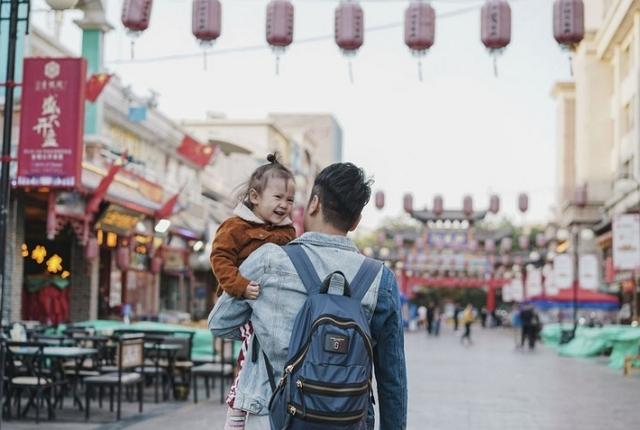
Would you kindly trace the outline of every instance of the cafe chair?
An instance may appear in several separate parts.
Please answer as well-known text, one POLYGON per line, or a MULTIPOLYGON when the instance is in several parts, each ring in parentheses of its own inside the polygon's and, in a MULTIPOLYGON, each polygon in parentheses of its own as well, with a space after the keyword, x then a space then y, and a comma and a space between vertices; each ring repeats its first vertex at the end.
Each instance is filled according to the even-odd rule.
POLYGON ((225 382, 232 382, 234 375, 233 340, 219 339, 220 347, 220 353, 216 355, 216 342, 214 338, 213 354, 213 358, 212 362, 207 363, 196 366, 191 369, 191 374, 194 398, 194 403, 198 403, 198 378, 204 378, 207 400, 210 396, 210 378, 215 386, 215 380, 218 379, 220 383, 220 403, 224 403, 225 391, 225 382))

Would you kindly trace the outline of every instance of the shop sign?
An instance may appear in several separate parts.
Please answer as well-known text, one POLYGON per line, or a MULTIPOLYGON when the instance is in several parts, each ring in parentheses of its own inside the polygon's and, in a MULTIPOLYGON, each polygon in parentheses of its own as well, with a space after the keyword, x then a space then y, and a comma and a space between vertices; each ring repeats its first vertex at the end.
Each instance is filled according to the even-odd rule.
POLYGON ((81 58, 25 58, 24 63, 24 73, 22 93, 22 100, 28 100, 28 103, 22 103, 18 157, 17 186, 24 187, 75 188, 80 185, 83 150, 85 88, 86 74, 86 61, 81 58))
POLYGON ((640 215, 636 214, 622 214, 614 217, 613 222, 613 256, 614 266, 616 270, 635 270, 639 268, 640 264, 640 215))
POLYGON ((592 254, 581 255, 579 261, 579 282, 580 288, 591 290, 598 290, 600 285, 600 281, 599 264, 597 256, 592 254))
POLYGON ((104 230, 105 231, 115 233, 122 236, 128 236, 136 226, 144 217, 144 215, 117 205, 111 204, 104 212, 100 218, 96 223, 96 229, 104 230))
POLYGON ((179 272, 184 271, 186 267, 185 262, 184 251, 180 249, 163 248, 162 255, 163 253, 164 263, 163 267, 165 271, 175 272, 179 272))
POLYGON ((553 275, 555 289, 563 289, 572 287, 574 273, 573 260, 572 256, 568 254, 560 254, 555 257, 553 262, 554 266, 553 275))

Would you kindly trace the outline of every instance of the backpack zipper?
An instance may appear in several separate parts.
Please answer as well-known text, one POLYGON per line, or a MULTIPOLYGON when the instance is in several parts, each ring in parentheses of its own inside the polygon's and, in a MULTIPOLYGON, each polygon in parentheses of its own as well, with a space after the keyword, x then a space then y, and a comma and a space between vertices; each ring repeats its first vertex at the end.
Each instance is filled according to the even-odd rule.
POLYGON ((323 422, 346 423, 351 422, 355 422, 359 421, 364 418, 366 411, 363 411, 356 414, 339 416, 333 415, 322 415, 311 412, 303 412, 302 410, 291 404, 289 404, 288 409, 290 415, 299 417, 299 418, 304 420, 307 419, 323 422))
MULTIPOLYGON (((351 322, 341 321, 329 316, 324 316, 317 319, 311 328, 310 332, 313 332, 322 322, 328 321, 335 325, 346 327, 353 327, 360 333, 365 340, 370 359, 373 359, 373 348, 369 336, 365 333, 363 331, 357 323, 351 322)), ((303 359, 310 348, 310 341, 308 341, 301 353, 290 364, 285 367, 285 373, 290 374, 294 371, 303 359)))
POLYGON ((303 391, 318 394, 330 396, 345 396, 362 394, 368 391, 370 386, 368 382, 360 384, 344 384, 341 386, 328 386, 328 384, 320 384, 309 381, 305 381, 304 379, 299 379, 296 383, 297 387, 303 391))

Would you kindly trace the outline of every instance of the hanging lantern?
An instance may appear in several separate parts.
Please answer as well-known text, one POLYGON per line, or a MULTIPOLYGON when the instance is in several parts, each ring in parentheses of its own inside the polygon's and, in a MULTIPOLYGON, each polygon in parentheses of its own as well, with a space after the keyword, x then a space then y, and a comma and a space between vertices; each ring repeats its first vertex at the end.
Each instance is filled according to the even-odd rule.
POLYGON ((98 239, 94 236, 89 238, 85 247, 85 259, 89 261, 93 261, 98 258, 99 252, 99 246, 97 240, 98 239))
POLYGON ((119 246, 116 251, 116 264, 119 269, 123 271, 129 270, 130 262, 130 249, 126 246, 119 246))
POLYGON ((435 27, 436 17, 435 12, 431 5, 420 0, 413 0, 405 11, 404 34, 405 43, 410 49, 413 55, 418 58, 418 65, 419 81, 423 80, 421 64, 420 58, 424 56, 434 43, 435 37, 435 27))
POLYGON ((394 238, 394 240, 396 247, 400 248, 403 247, 404 243, 404 239, 403 235, 399 234, 396 234, 394 238))
POLYGON ((545 234, 541 232, 539 233, 537 233, 535 239, 536 246, 540 248, 544 247, 546 245, 546 241, 545 234))
POLYGON ((472 216, 473 212, 473 200, 471 196, 468 195, 463 198, 463 210, 464 214, 468 217, 472 216))
POLYGON ((583 208, 587 205, 588 198, 587 195, 587 188, 586 184, 576 187, 575 192, 575 198, 574 196, 576 206, 583 208))
POLYGON ((468 242, 467 248, 469 252, 474 253, 477 251, 478 245, 477 241, 473 239, 468 242))
POLYGON ((219 0, 193 0, 192 9, 192 34, 199 40, 203 50, 204 68, 207 69, 207 49, 211 47, 215 41, 221 34, 221 4, 219 0))
POLYGON ((403 205, 404 211, 408 213, 412 213, 413 211, 413 195, 408 193, 404 195, 403 200, 403 205))
POLYGON ((490 253, 491 253, 495 252, 496 246, 495 240, 493 239, 486 239, 484 243, 484 248, 485 252, 490 253))
POLYGON ((530 240, 528 235, 522 234, 524 235, 519 236, 518 241, 519 248, 522 250, 527 250, 529 247, 530 240))
POLYGON ((510 263, 511 259, 509 255, 507 254, 505 254, 501 256, 501 264, 505 266, 508 266, 510 263))
POLYGON ((498 195, 494 194, 495 195, 491 195, 490 200, 489 211, 494 214, 498 213, 500 209, 500 198, 498 195))
POLYGON ((510 252, 513 246, 513 241, 511 237, 505 237, 501 240, 500 244, 500 248, 501 252, 510 252))
POLYGON ((376 208, 380 210, 384 208, 385 204, 385 196, 383 191, 377 191, 375 195, 375 204, 376 208))
POLYGON ((362 45, 364 41, 364 14, 360 5, 356 2, 349 0, 342 0, 335 10, 335 30, 334 28, 335 41, 349 61, 348 60, 350 82, 353 83, 353 76, 351 59, 362 45))
POLYGON ((525 193, 521 193, 518 197, 518 209, 523 213, 527 212, 529 206, 529 202, 528 195, 525 193))
POLYGON ((266 21, 266 39, 276 57, 276 75, 279 75, 279 59, 289 45, 293 42, 294 20, 294 8, 290 1, 286 0, 271 0, 267 6, 266 21))
POLYGON ((437 195, 434 197, 433 204, 433 213, 438 217, 440 217, 444 211, 443 206, 443 198, 441 195, 437 195))
POLYGON ((572 49, 583 40, 585 34, 584 15, 584 5, 582 0, 555 0, 554 7, 553 17, 554 27, 554 37, 557 42, 565 48, 572 49))
POLYGON ((493 56, 494 69, 494 73, 497 78, 497 57, 509 44, 511 40, 511 9, 509 3, 505 0, 487 0, 483 6, 481 12, 481 38, 483 43, 493 56))
POLYGON ((151 272, 155 274, 157 274, 161 272, 163 263, 163 260, 161 256, 157 254, 151 260, 151 272))
POLYGON ((131 44, 131 58, 134 59, 134 48, 135 40, 142 32, 148 28, 153 4, 153 0, 124 0, 122 10, 121 20, 123 24, 128 30, 129 35, 132 37, 131 44))

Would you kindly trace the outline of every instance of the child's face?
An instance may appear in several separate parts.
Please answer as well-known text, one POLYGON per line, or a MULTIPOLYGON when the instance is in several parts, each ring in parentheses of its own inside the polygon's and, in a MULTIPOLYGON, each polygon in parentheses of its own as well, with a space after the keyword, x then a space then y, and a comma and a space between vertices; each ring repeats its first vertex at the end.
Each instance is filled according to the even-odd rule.
POLYGON ((260 195, 255 190, 251 190, 250 195, 250 200, 253 205, 253 212, 265 222, 276 225, 284 221, 291 213, 294 200, 295 189, 295 185, 293 181, 282 178, 269 178, 265 188, 260 195))

